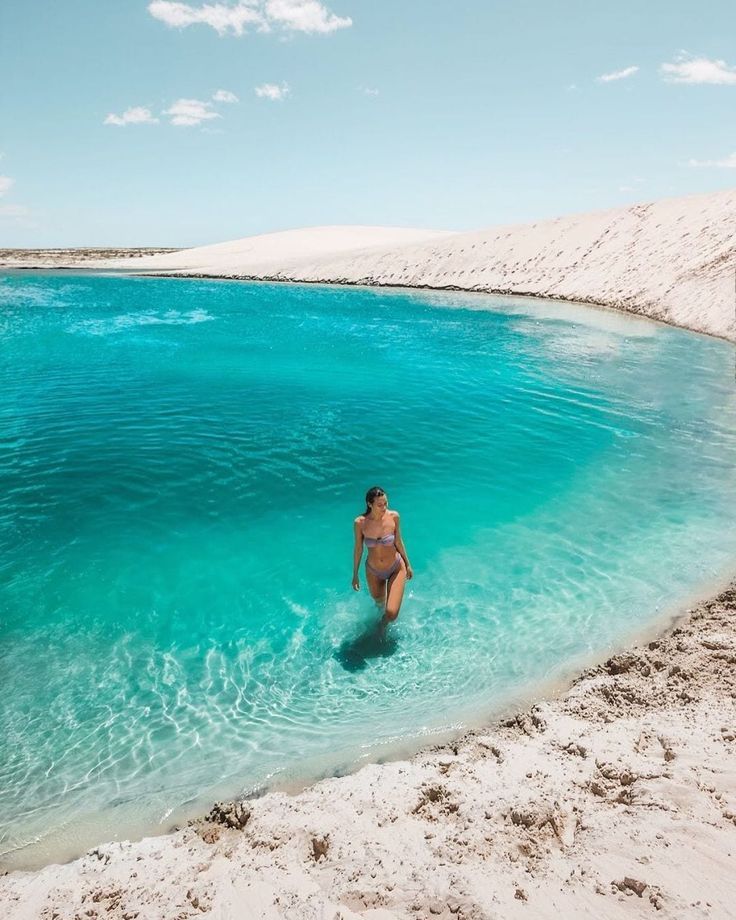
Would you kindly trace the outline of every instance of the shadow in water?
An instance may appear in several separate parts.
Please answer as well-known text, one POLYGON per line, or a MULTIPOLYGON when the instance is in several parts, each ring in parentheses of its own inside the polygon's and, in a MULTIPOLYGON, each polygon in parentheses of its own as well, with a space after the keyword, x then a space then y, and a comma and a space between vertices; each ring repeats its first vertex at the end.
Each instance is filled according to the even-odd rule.
POLYGON ((335 657, 346 670, 353 672, 362 670, 366 668, 370 659, 382 657, 388 657, 394 654, 398 646, 397 640, 392 630, 380 620, 369 625, 358 635, 351 639, 346 639, 335 653, 335 657))

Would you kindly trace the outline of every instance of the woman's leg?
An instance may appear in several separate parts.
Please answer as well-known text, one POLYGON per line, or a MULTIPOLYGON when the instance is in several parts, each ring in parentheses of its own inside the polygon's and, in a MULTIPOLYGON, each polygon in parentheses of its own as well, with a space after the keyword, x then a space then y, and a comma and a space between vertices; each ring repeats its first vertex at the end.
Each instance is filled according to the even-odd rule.
POLYGON ((403 597, 406 580, 406 567, 403 559, 401 559, 399 569, 388 579, 387 586, 387 597, 385 613, 385 620, 392 621, 398 617, 403 597))
POLYGON ((386 602, 386 581, 379 578, 366 567, 365 571, 367 583, 371 594, 376 603, 384 606, 386 602))

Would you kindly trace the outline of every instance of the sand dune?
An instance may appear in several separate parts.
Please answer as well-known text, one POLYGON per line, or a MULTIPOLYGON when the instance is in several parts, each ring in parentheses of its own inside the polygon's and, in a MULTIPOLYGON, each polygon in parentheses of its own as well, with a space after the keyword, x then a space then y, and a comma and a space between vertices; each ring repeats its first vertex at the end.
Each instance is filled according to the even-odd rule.
POLYGON ((674 198, 629 207, 564 217, 552 220, 459 234, 371 227, 325 227, 277 233, 162 255, 99 265, 143 272, 315 282, 409 286, 520 294, 594 303, 635 313, 736 341, 736 189, 711 194, 674 198))
POLYGON ((368 254, 375 249, 400 248, 409 244, 419 244, 453 235, 446 231, 421 230, 398 228, 362 226, 324 226, 263 234, 232 241, 131 260, 108 262, 104 264, 131 270, 187 274, 202 273, 218 276, 239 276, 245 274, 263 275, 287 271, 302 264, 352 253, 368 254))

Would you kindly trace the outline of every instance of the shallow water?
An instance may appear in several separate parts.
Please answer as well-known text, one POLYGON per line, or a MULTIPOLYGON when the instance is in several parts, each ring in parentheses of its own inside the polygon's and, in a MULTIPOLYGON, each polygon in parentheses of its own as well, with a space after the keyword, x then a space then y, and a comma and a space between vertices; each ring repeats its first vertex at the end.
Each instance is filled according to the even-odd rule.
POLYGON ((166 827, 214 799, 341 769, 492 710, 586 655, 604 652, 731 567, 736 559, 736 401, 731 344, 590 307, 476 295, 59 274, 12 274, 0 278, 0 672, 5 691, 0 712, 0 850, 5 868, 32 866, 80 852, 97 841, 166 827), (367 486, 384 485, 401 518, 415 572, 399 620, 385 636, 375 632, 376 611, 368 595, 351 592, 352 524, 367 486))

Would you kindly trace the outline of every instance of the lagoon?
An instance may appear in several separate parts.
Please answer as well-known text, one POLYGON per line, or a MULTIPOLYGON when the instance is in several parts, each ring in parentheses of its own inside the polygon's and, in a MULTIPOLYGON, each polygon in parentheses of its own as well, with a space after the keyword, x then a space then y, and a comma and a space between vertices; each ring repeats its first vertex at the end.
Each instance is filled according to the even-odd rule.
POLYGON ((0 672, 5 696, 0 712, 1 851, 3 868, 31 867, 77 854, 96 842, 168 828, 220 798, 306 781, 406 749, 442 732, 462 729, 638 634, 732 571, 736 552, 736 402, 732 344, 609 311, 525 298, 322 286, 33 273, 0 276, 0 672), (384 637, 375 632, 376 611, 366 592, 351 592, 352 522, 368 486, 381 484, 399 512, 414 570, 400 618, 384 637))

